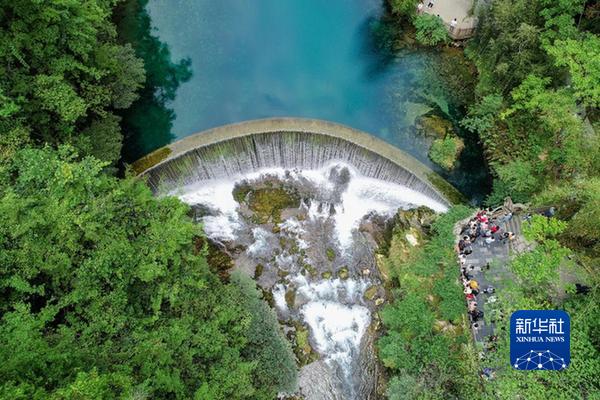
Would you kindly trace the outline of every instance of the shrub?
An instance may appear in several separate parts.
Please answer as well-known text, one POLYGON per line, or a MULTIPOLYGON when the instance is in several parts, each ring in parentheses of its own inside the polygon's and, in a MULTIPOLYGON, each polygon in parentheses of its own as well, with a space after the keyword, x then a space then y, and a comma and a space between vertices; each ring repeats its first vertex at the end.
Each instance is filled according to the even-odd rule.
POLYGON ((450 39, 448 32, 443 22, 439 17, 428 14, 422 14, 414 18, 414 25, 417 31, 416 36, 417 41, 424 45, 433 46, 448 43, 450 39))
POLYGON ((436 139, 432 144, 429 151, 429 156, 431 160, 445 169, 450 171, 454 167, 458 157, 464 147, 464 143, 460 138, 453 136, 447 136, 443 139, 436 139))

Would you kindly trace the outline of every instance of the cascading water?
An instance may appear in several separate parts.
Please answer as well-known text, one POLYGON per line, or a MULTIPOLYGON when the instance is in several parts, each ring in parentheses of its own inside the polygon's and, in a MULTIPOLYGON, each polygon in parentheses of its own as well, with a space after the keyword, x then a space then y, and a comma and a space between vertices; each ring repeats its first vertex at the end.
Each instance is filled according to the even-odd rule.
MULTIPOLYGON (((198 179, 171 192, 200 211, 200 219, 209 238, 232 251, 238 268, 252 274, 257 265, 261 265, 262 273, 257 278, 258 285, 273 294, 273 303, 281 321, 289 326, 296 324, 309 328, 311 349, 320 357, 303 366, 300 373, 300 392, 308 399, 371 399, 375 390, 375 369, 364 368, 372 342, 369 331, 373 313, 383 293, 371 290, 381 283, 374 262, 375 241, 360 226, 374 216, 389 218, 399 209, 425 205, 437 211, 445 211, 446 205, 434 198, 403 185, 381 180, 378 176, 402 176, 399 168, 385 172, 385 163, 373 168, 359 162, 360 169, 346 161, 308 162, 305 152, 300 165, 318 165, 313 169, 260 168, 243 174, 244 164, 239 155, 228 160, 224 155, 209 157, 199 149, 194 151, 199 161, 190 165, 162 168, 174 174, 186 169, 186 180, 198 179), (263 188, 284 187, 301 197, 298 205, 281 211, 280 218, 259 222, 244 201, 234 198, 234 187, 241 184, 263 188), (370 290, 378 295, 366 296, 370 290), (194 167, 203 169, 192 174, 194 167)), ((287 166, 287 157, 300 161, 299 156, 285 151, 277 156, 272 150, 268 157, 287 166)), ((357 162, 359 151, 354 151, 355 156, 348 157, 357 162)), ((250 156, 252 164, 263 165, 250 156)), ((264 157, 266 151, 257 151, 264 157)), ((330 148, 336 155, 340 152, 330 148)))
MULTIPOLYGON (((297 169, 305 171, 315 171, 336 160, 350 165, 363 177, 397 184, 409 188, 438 203, 448 206, 447 199, 425 179, 418 177, 408 169, 354 142, 326 134, 290 131, 280 131, 246 134, 191 149, 176 158, 157 165, 145 172, 149 186, 157 193, 166 193, 188 185, 209 180, 224 179, 229 180, 251 172, 270 168, 297 169)), ((345 127, 340 126, 335 129, 346 129, 345 133, 357 135, 360 140, 380 146, 388 144, 377 143, 375 138, 363 133, 352 131, 345 127)), ((419 163, 395 148, 398 156, 406 163, 419 163)))

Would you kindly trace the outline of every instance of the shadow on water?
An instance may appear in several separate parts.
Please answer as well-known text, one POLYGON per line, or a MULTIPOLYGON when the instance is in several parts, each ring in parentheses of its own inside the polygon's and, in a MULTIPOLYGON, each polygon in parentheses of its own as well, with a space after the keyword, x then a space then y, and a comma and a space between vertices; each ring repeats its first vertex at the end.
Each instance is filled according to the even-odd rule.
POLYGON ((151 18, 146 10, 146 6, 149 0, 128 0, 120 4, 115 14, 115 19, 118 29, 119 40, 132 43, 138 57, 143 58, 146 74, 146 81, 139 98, 131 107, 122 113, 124 136, 123 157, 124 161, 129 163, 134 161, 146 154, 171 142, 175 137, 171 134, 175 113, 167 104, 176 97, 176 92, 180 84, 189 80, 192 76, 191 59, 187 58, 175 62, 171 61, 171 55, 168 45, 160 41, 152 32, 151 18))
POLYGON ((402 32, 395 22, 393 18, 385 14, 378 17, 372 16, 365 19, 356 32, 356 42, 360 44, 358 47, 358 57, 369 61, 366 65, 364 77, 367 81, 381 76, 392 67, 397 56, 394 44, 400 40, 402 32))

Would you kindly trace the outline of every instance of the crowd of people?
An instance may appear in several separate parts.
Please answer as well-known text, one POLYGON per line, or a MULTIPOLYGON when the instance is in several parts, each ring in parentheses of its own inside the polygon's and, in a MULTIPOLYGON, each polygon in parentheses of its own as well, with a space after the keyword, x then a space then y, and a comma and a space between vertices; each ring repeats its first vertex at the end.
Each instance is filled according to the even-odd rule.
POLYGON ((501 227, 502 224, 507 224, 512 218, 512 213, 505 214, 501 217, 493 217, 491 210, 480 210, 467 224, 462 227, 460 234, 460 239, 456 245, 461 271, 461 279, 464 289, 468 313, 473 327, 478 328, 484 315, 483 310, 478 306, 477 297, 480 293, 490 294, 494 292, 494 288, 490 286, 481 289, 479 282, 474 278, 475 268, 486 269, 490 270, 489 262, 482 266, 468 265, 467 258, 473 251, 473 246, 490 246, 497 242, 506 243, 514 239, 514 233, 501 227))
MULTIPOLYGON (((484 312, 478 301, 484 301, 479 294, 486 294, 486 303, 493 303, 496 299, 493 295, 495 290, 493 286, 489 285, 482 287, 475 277, 476 272, 491 269, 489 262, 477 266, 470 264, 468 256, 472 254, 474 246, 496 246, 500 243, 505 244, 514 239, 516 235, 507 229, 508 223, 513 217, 512 212, 504 213, 500 216, 495 216, 491 209, 481 210, 461 228, 460 237, 456 246, 460 267, 461 274, 460 278, 463 285, 467 309, 472 328, 476 330, 482 326, 483 322, 484 312)), ((487 351, 495 351, 497 337, 491 333, 485 340, 484 346, 487 351)), ((486 367, 481 374, 482 379, 494 379, 494 372, 486 367)), ((495 315, 492 319, 503 318, 503 315, 495 315)))

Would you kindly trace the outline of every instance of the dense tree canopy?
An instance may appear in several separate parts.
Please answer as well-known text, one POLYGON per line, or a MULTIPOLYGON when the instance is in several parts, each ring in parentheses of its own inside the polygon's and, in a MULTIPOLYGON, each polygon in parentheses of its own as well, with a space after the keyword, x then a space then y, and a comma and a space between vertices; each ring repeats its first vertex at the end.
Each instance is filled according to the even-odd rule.
POLYGON ((28 149, 20 150, 0 171, 0 213, 3 217, 0 233, 0 352, 3 362, 0 366, 0 396, 4 398, 70 398, 74 392, 92 398, 129 398, 137 394, 154 398, 245 399, 272 399, 277 391, 294 387, 295 368, 289 345, 279 332, 276 318, 260 298, 253 284, 238 276, 237 284, 223 283, 210 271, 202 250, 194 246, 194 237, 201 233, 187 216, 188 208, 174 198, 155 199, 143 183, 131 179, 119 180, 100 173, 104 164, 90 157, 77 161, 71 149, 62 147, 59 151, 28 149))
POLYGON ((135 56, 133 48, 129 45, 116 44, 116 30, 110 19, 115 1, 97 0, 45 2, 21 0, 17 1, 5 0, 0 3, 0 115, 0 128, 5 132, 17 129, 25 131, 38 142, 59 143, 70 142, 86 154, 93 154, 101 159, 113 162, 119 158, 122 138, 118 118, 114 114, 115 109, 128 108, 137 97, 136 92, 144 81, 143 62, 135 56))

